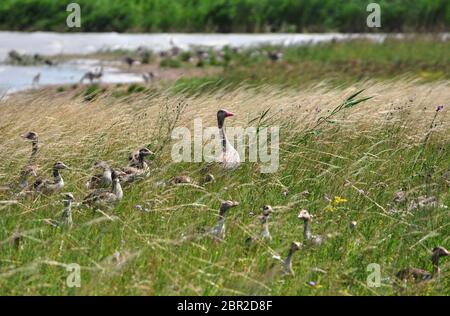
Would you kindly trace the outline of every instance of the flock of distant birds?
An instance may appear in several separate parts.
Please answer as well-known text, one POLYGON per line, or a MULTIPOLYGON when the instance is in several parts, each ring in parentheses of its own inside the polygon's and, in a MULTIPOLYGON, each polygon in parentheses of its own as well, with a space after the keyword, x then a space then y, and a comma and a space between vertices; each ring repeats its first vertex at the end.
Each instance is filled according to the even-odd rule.
MULTIPOLYGON (((87 181, 86 186, 91 192, 82 200, 82 205, 96 209, 113 206, 123 199, 122 185, 129 184, 145 177, 148 173, 150 168, 145 158, 155 154, 147 148, 142 148, 130 154, 126 167, 113 169, 104 161, 96 162, 93 167, 101 172, 94 175, 87 181)), ((21 170, 19 184, 20 191, 16 196, 25 197, 40 194, 47 195, 62 191, 64 187, 64 181, 61 175, 61 170, 70 169, 63 162, 56 162, 53 166, 53 179, 38 177, 30 186, 29 178, 38 174, 36 159, 39 147, 38 133, 30 131, 22 137, 32 142, 32 150, 30 158, 26 166, 21 170)), ((227 139, 224 129, 225 118, 235 115, 227 110, 218 110, 217 116, 222 151, 217 161, 221 168, 228 170, 236 169, 240 164, 240 158, 238 153, 227 139)), ((433 268, 431 272, 413 267, 401 270, 396 275, 398 279, 405 280, 412 279, 418 282, 430 280, 440 276, 439 259, 445 256, 449 256, 449 251, 440 246, 433 249, 431 259, 433 268)), ((207 235, 222 241, 225 237, 225 216, 228 210, 239 205, 238 201, 225 201, 220 204, 218 222, 214 227, 203 232, 203 236, 207 235)), ((303 222, 303 235, 304 243, 313 246, 319 246, 328 240, 331 235, 323 236, 311 234, 311 228, 312 215, 306 210, 301 210, 297 218, 303 222)), ((75 198, 71 193, 66 193, 63 200, 64 206, 61 219, 52 223, 56 226, 70 227, 73 225, 71 208, 75 198)), ((271 242, 272 238, 269 229, 268 221, 273 210, 270 205, 265 205, 259 218, 262 225, 261 233, 255 238, 259 241, 271 242)), ((301 243, 294 241, 290 246, 287 257, 283 260, 278 256, 273 256, 280 261, 281 274, 293 274, 292 263, 293 254, 303 247, 301 243)), ((102 77, 103 73, 103 66, 99 71, 86 73, 80 81, 87 79, 91 82, 102 77)), ((192 179, 187 176, 181 175, 173 178, 169 183, 174 184, 193 183, 192 179)), ((160 57, 177 56, 180 52, 179 48, 174 47, 168 52, 162 52, 160 57)), ((267 52, 268 56, 273 62, 281 58, 281 52, 267 52)), ((250 237, 245 242, 246 250, 256 243, 254 238, 250 237)), ((152 72, 143 74, 143 78, 147 83, 155 77, 152 72)), ((123 61, 131 68, 136 60, 127 56, 123 61)), ((215 182, 213 174, 207 174, 202 183, 215 182)), ((198 51, 196 55, 200 58, 207 58, 208 51, 198 51)), ((39 84, 40 73, 33 78, 33 84, 39 84)), ((350 229, 356 229, 357 222, 351 222, 350 229)), ((10 57, 21 58, 15 53, 10 53, 10 57)), ((46 64, 53 65, 53 61, 45 60, 46 64)), ((13 186, 6 186, 7 190, 13 191, 13 186)), ((276 268, 276 264, 272 269, 276 268)))
MULTIPOLYGON (((194 56, 198 63, 202 63, 212 57, 211 54, 214 54, 214 58, 220 60, 224 59, 225 54, 224 50, 214 51, 203 49, 196 49, 192 54, 188 61, 192 60, 194 56)), ((85 73, 80 79, 80 83, 82 83, 86 80, 92 84, 95 80, 100 81, 103 75, 103 65, 99 68, 85 73)), ((171 47, 168 51, 161 51, 159 54, 161 58, 166 59, 177 58, 183 51, 180 47, 176 46, 172 40, 170 41, 171 47)), ((49 58, 36 54, 35 54, 31 57, 34 63, 42 63, 52 67, 57 64, 49 58)), ((264 52, 269 60, 276 62, 282 58, 283 54, 280 50, 268 50, 264 52)), ((13 62, 21 63, 25 61, 25 57, 20 54, 17 51, 13 50, 9 52, 9 59, 13 62)), ((155 80, 157 76, 154 72, 150 71, 141 74, 143 81, 147 84, 155 80)), ((122 60, 128 66, 129 70, 134 64, 141 62, 137 59, 130 56, 125 56, 122 60)), ((32 79, 32 85, 35 86, 39 85, 41 77, 41 73, 37 73, 32 79)), ((144 47, 138 47, 137 50, 138 55, 143 59, 148 52, 144 47)), ((240 49, 235 47, 231 49, 233 53, 239 53, 240 49)))

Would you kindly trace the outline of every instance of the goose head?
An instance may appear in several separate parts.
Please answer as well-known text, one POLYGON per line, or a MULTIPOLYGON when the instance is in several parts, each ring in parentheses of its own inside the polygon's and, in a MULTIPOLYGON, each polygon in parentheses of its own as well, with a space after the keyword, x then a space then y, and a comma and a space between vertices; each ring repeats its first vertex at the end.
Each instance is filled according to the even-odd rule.
POLYGON ((152 155, 154 155, 154 153, 147 148, 144 147, 144 148, 139 149, 139 155, 140 157, 144 157, 152 155))
POLYGON ((64 201, 66 202, 70 202, 74 201, 74 197, 72 193, 65 193, 64 196, 64 201))
POLYGON ((30 131, 22 135, 23 138, 27 140, 33 141, 37 141, 38 139, 38 134, 36 132, 30 131))
POLYGON ((93 167, 96 169, 98 168, 99 169, 104 170, 108 170, 110 169, 109 165, 105 162, 103 161, 99 161, 95 163, 93 167))
POLYGON ((312 217, 306 209, 302 209, 304 210, 301 210, 298 216, 298 218, 304 221, 304 222, 309 221, 310 221, 312 217))
POLYGON ((262 208, 262 214, 263 216, 267 216, 271 214, 272 212, 273 214, 273 210, 271 206, 269 205, 264 205, 262 208))
POLYGON ((301 249, 301 243, 299 242, 292 242, 291 244, 290 251, 293 252, 297 251, 301 249))
POLYGON ((69 169, 69 167, 62 162, 59 161, 55 163, 53 167, 54 170, 58 170, 69 169))
POLYGON ((239 205, 239 202, 235 201, 228 200, 223 202, 222 201, 220 208, 220 215, 223 216, 224 216, 229 209, 239 205))
POLYGON ((439 246, 433 249, 433 258, 443 257, 445 256, 449 256, 450 254, 448 250, 443 247, 439 246))
POLYGON ((23 169, 23 174, 25 175, 32 176, 36 177, 37 175, 37 167, 33 165, 29 165, 24 168, 23 169))
POLYGON ((222 109, 217 112, 217 116, 218 124, 219 128, 222 128, 226 117, 234 116, 235 115, 231 112, 224 109, 222 109))

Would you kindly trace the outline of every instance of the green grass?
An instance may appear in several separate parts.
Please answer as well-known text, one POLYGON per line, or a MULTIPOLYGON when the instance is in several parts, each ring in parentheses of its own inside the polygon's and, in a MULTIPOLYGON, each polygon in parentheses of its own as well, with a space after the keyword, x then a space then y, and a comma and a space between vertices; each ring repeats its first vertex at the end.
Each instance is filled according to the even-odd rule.
MULTIPOLYGON (((285 48, 265 46, 246 50, 239 53, 229 52, 229 58, 226 64, 222 63, 223 71, 217 75, 194 78, 179 78, 173 86, 174 92, 206 92, 226 88, 231 91, 243 84, 259 87, 269 84, 284 87, 304 87, 312 86, 320 82, 325 82, 333 86, 349 86, 361 81, 373 79, 413 78, 426 82, 449 79, 450 69, 450 42, 437 40, 432 37, 412 37, 404 40, 389 38, 381 44, 365 41, 355 40, 346 42, 328 43, 309 46, 293 46, 285 48), (279 62, 269 62, 266 52, 279 49, 284 55, 279 62)), ((204 67, 210 66, 206 61, 204 67)))
MULTIPOLYGON (((449 295, 449 260, 442 260, 443 279, 425 286, 410 285, 402 291, 391 284, 398 269, 409 266, 431 269, 429 250, 438 245, 448 247, 450 228, 448 209, 441 206, 407 211, 407 204, 396 205, 397 211, 391 212, 393 195, 400 189, 410 191, 410 199, 423 195, 436 196, 440 205, 450 206, 450 190, 441 175, 450 168, 449 126, 445 111, 437 116, 438 127, 424 144, 427 128, 434 116, 435 102, 428 101, 424 110, 422 91, 434 91, 418 88, 416 97, 382 85, 379 91, 397 93, 399 100, 377 121, 370 111, 384 111, 386 103, 372 100, 337 114, 336 123, 324 124, 313 137, 305 138, 306 131, 317 119, 303 120, 320 105, 324 116, 344 98, 338 91, 330 103, 322 100, 322 92, 302 91, 315 102, 298 105, 303 111, 284 116, 273 107, 261 124, 281 126, 280 169, 274 174, 260 174, 258 163, 244 163, 239 169, 229 173, 215 172, 217 182, 204 187, 160 185, 175 175, 186 173, 198 181, 203 164, 172 163, 169 145, 158 151, 149 178, 125 189, 125 197, 115 209, 106 213, 116 219, 88 210, 75 209, 73 230, 50 227, 43 219, 58 218, 62 209, 61 196, 39 197, 33 201, 24 200, 9 206, 1 204, 0 231, 0 294, 83 295, 326 295, 389 295, 396 294, 449 295), (274 252, 284 255, 293 240, 302 241, 302 225, 296 216, 303 207, 315 215, 312 227, 314 234, 334 234, 329 242, 318 248, 304 247, 294 257, 295 276, 267 278, 274 252), (182 242, 182 236, 197 235, 201 228, 215 225, 220 200, 233 199, 241 203, 227 215, 227 237, 222 243, 206 238, 182 242), (272 205, 276 212, 269 218, 273 242, 262 244, 246 253, 243 240, 259 231, 260 225, 255 215, 265 203, 272 205), (68 274, 63 264, 78 263, 82 268, 80 289, 68 288, 65 283, 68 274), (380 264, 384 284, 378 288, 368 288, 366 266, 371 263, 380 264), (325 211, 330 206, 325 196, 346 198, 347 202, 334 205, 335 211, 325 211), (26 235, 16 250, 10 240, 16 230, 26 235), (350 221, 358 221, 355 231, 349 228, 350 221), (319 285, 313 289, 305 284, 312 280, 319 285), (135 205, 142 205, 149 212, 138 211, 135 205), (311 193, 306 197, 301 194, 305 189, 311 193)), ((79 201, 87 193, 83 186, 93 161, 103 158, 116 166, 125 165, 128 150, 146 141, 152 149, 160 148, 167 132, 165 128, 175 121, 176 113, 186 105, 190 116, 202 110, 214 114, 221 92, 207 98, 153 94, 118 103, 104 95, 87 104, 77 98, 69 104, 62 99, 52 100, 33 119, 45 144, 38 160, 46 172, 54 159, 62 159, 73 170, 64 172, 65 191, 73 192, 79 201), (156 111, 164 121, 147 121, 156 111), (139 119, 141 126, 129 125, 139 119)), ((1 131, 10 131, 0 141, 5 150, 2 159, 6 162, 0 169, 3 180, 16 177, 22 158, 6 159, 11 152, 27 145, 13 136, 27 124, 25 112, 15 127, 2 124, 1 131)), ((248 108, 250 99, 259 110, 287 102, 295 109, 297 104, 281 92, 253 95, 240 89, 244 103, 236 96, 230 96, 239 104, 240 122, 257 116, 258 111, 248 108)), ((11 105, 31 113, 47 98, 43 93, 29 102, 20 98, 1 108, 6 120, 12 118, 11 105)), ((6 193, 0 193, 0 200, 14 199, 6 193)), ((375 94, 367 90, 363 96, 375 94)))
POLYGON ((130 1, 118 0, 78 0, 82 13, 81 29, 69 29, 65 24, 68 13, 66 11, 67 2, 60 0, 3 0, 0 4, 0 28, 4 30, 43 31, 66 31, 103 32, 107 31, 128 32, 301 32, 318 32, 331 31, 350 32, 379 31, 383 32, 422 31, 446 31, 450 25, 448 0, 380 0, 382 22, 381 27, 374 30, 366 26, 366 19, 369 13, 365 10, 369 2, 362 0, 355 0, 344 2, 337 0, 316 1, 312 0, 200 0, 173 0, 169 2, 165 0, 130 1))

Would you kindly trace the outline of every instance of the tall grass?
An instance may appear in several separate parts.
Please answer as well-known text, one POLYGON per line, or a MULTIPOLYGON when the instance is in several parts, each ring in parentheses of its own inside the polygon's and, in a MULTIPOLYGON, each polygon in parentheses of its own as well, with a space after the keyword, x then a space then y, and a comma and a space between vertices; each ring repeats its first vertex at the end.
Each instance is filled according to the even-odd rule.
POLYGON ((72 168, 64 173, 65 191, 73 192, 78 201, 87 193, 84 184, 94 160, 106 160, 116 167, 125 165, 128 152, 144 145, 158 150, 148 178, 126 189, 123 201, 112 211, 102 214, 80 209, 74 209, 74 226, 71 231, 49 226, 47 220, 57 218, 62 210, 62 197, 54 196, 4 203, 17 198, 6 192, 0 193, 0 294, 61 294, 214 295, 237 294, 312 295, 449 294, 449 261, 442 261, 443 279, 424 286, 409 285, 405 290, 392 285, 395 271, 409 265, 431 269, 430 250, 437 245, 448 246, 449 226, 448 207, 450 201, 449 190, 441 175, 450 167, 449 110, 445 109, 436 118, 429 134, 436 107, 449 100, 448 82, 419 85, 413 82, 360 82, 357 87, 335 89, 320 85, 304 90, 267 88, 255 89, 240 87, 230 91, 218 90, 208 94, 188 96, 155 90, 137 93, 122 99, 114 97, 112 87, 88 102, 80 92, 67 91, 55 94, 51 88, 11 97, 0 104, 0 183, 14 183, 31 150, 18 136, 29 129, 38 132, 42 141, 38 163, 47 174, 54 160, 61 160, 72 168), (268 109, 263 125, 280 125, 280 169, 274 174, 260 174, 258 163, 244 163, 236 172, 216 174, 216 183, 204 187, 195 185, 173 186, 160 184, 175 175, 184 174, 199 179, 203 164, 173 163, 170 157, 170 144, 161 146, 173 126, 192 126, 193 118, 202 117, 204 126, 215 126, 215 112, 222 106, 238 114, 226 124, 244 127, 268 109), (267 273, 276 252, 284 255, 293 239, 302 241, 302 226, 296 217, 302 207, 314 214, 313 233, 334 235, 328 243, 318 248, 304 247, 294 258, 295 276, 269 278, 267 273), (223 242, 215 242, 207 238, 183 241, 183 236, 197 235, 202 228, 213 225, 217 217, 218 206, 223 199, 239 200, 240 206, 231 210, 227 219, 227 236, 223 242), (271 204, 275 211, 270 220, 273 241, 246 252, 243 243, 247 237, 258 233, 260 224, 251 212, 257 213, 263 204, 271 204), (314 127, 320 117, 326 117, 342 101, 363 87, 369 88, 362 94, 373 98, 341 112, 305 141, 304 135, 314 127), (410 200, 425 194, 438 197, 438 205, 423 209, 408 210, 407 205, 392 205, 393 195, 400 189, 408 191, 410 200), (66 287, 67 272, 64 265, 77 262, 81 267, 81 288, 66 287), (380 263, 383 281, 380 288, 367 287, 368 263, 380 263), (24 236, 17 250, 11 239, 17 231, 24 236), (345 198, 348 202, 328 207, 334 196, 345 198), (421 150, 420 160, 431 166, 425 170, 414 164, 421 150), (358 221, 355 231, 349 228, 350 221, 358 221), (317 282, 315 288, 305 284, 309 281, 317 282), (311 193, 308 197, 301 193, 306 190, 311 193))
MULTIPOLYGON (((305 32, 339 31, 346 32, 375 31, 366 26, 367 6, 368 2, 364 0, 345 1, 333 0, 320 1, 310 0, 175 0, 168 1, 164 0, 131 1, 118 0, 79 0, 82 10, 82 24, 81 31, 156 32, 305 32)), ((442 0, 382 0, 378 2, 382 10, 382 27, 376 31, 392 32, 409 31, 441 31, 448 30, 450 23, 448 13, 450 9, 448 1, 442 0)), ((10 30, 37 31, 75 31, 66 27, 65 21, 67 16, 66 8, 67 2, 60 0, 3 0, 0 4, 0 28, 10 30)))

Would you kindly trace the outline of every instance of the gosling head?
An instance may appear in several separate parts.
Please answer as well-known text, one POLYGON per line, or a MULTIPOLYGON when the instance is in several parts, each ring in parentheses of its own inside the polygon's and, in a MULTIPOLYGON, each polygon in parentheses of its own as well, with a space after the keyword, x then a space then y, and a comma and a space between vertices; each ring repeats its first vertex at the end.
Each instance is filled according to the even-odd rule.
POLYGON ((433 249, 433 257, 437 257, 436 258, 448 256, 450 255, 449 251, 443 247, 439 246, 433 249))
POLYGON ((55 163, 53 167, 54 170, 58 170, 69 169, 69 167, 67 166, 62 162, 59 161, 55 163))
POLYGON ((155 154, 150 150, 149 149, 144 147, 144 148, 139 149, 139 155, 143 157, 153 155, 155 154))
POLYGON ((301 249, 301 243, 299 242, 292 242, 290 249, 291 252, 293 252, 297 251, 301 249))
POLYGON ((37 141, 38 139, 38 134, 36 132, 30 131, 22 135, 23 138, 27 140, 33 141, 37 141))
POLYGON ((269 205, 264 205, 262 208, 262 215, 265 216, 269 216, 273 211, 272 207, 269 205))
POLYGON ((109 165, 105 162, 103 161, 99 161, 95 163, 93 167, 96 169, 98 168, 99 169, 106 170, 110 169, 109 165))
POLYGON ((70 202, 74 201, 74 197, 72 193, 65 193, 64 196, 64 201, 66 202, 70 202))
POLYGON ((298 218, 304 221, 305 222, 310 221, 312 216, 309 213, 306 209, 302 209, 304 210, 301 210, 298 216, 298 218))
POLYGON ((36 177, 37 175, 37 167, 33 165, 30 165, 26 166, 23 170, 23 172, 25 175, 32 176, 36 177))
POLYGON ((239 202, 235 201, 228 200, 223 202, 222 201, 220 208, 220 215, 222 216, 226 215, 225 214, 229 209, 239 205, 239 202))

